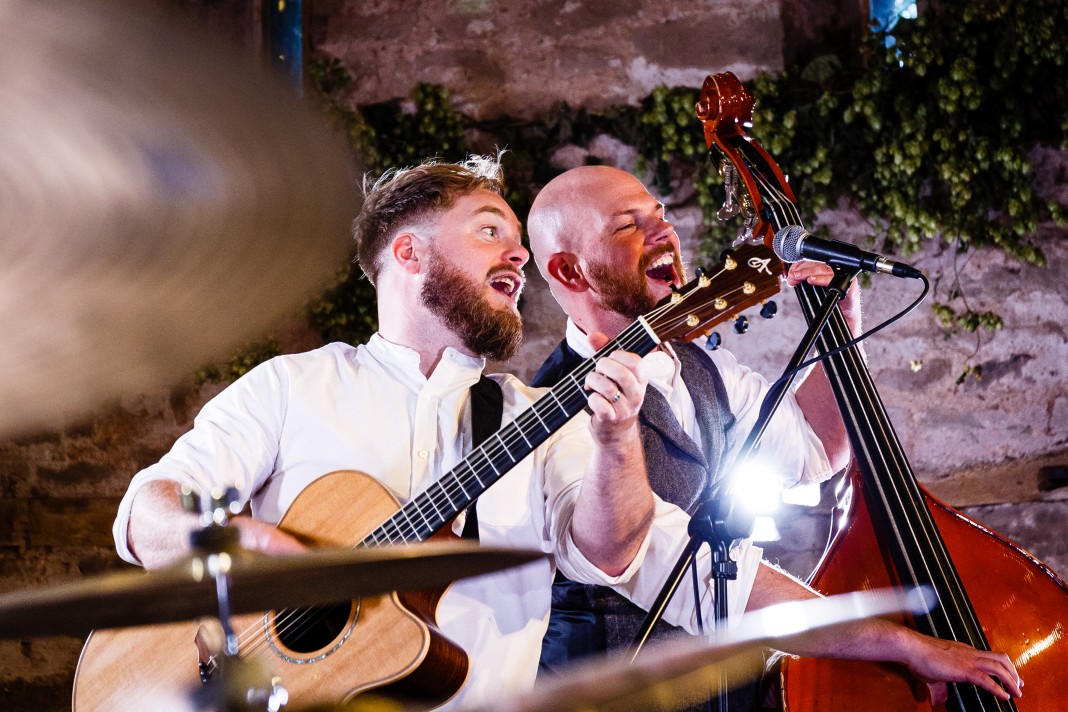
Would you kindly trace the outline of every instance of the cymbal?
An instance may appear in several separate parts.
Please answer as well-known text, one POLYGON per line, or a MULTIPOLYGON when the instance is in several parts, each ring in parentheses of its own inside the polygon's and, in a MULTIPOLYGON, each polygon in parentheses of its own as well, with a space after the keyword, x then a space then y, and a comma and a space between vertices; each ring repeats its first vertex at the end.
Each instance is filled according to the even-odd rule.
POLYGON ((361 203, 350 149, 281 80, 174 16, 151 9, 151 3, 8 0, 0 4, 0 316, 0 437, 33 428, 59 426, 112 399, 158 387, 258 337, 328 284, 349 252, 349 225, 361 203))
POLYGON ((0 638, 13 639, 54 635, 84 635, 94 629, 165 623, 218 615, 213 566, 224 566, 229 573, 231 612, 235 614, 318 605, 397 590, 415 590, 445 586, 455 580, 527 563, 546 556, 539 552, 479 546, 468 542, 446 543, 429 542, 410 546, 392 546, 369 549, 317 549, 297 555, 271 556, 240 550, 216 560, 206 556, 194 556, 158 572, 146 573, 135 571, 112 574, 64 585, 0 595, 0 638))
POLYGON ((502 712, 555 712, 603 710, 671 710, 684 705, 691 705, 716 695, 722 686, 731 689, 757 678, 763 666, 762 650, 802 638, 813 630, 895 612, 925 613, 933 606, 933 592, 918 589, 911 591, 869 591, 799 602, 785 603, 746 613, 738 624, 711 644, 690 639, 662 642, 645 647, 632 663, 622 657, 577 664, 573 671, 541 680, 532 692, 494 704, 492 709, 502 712))

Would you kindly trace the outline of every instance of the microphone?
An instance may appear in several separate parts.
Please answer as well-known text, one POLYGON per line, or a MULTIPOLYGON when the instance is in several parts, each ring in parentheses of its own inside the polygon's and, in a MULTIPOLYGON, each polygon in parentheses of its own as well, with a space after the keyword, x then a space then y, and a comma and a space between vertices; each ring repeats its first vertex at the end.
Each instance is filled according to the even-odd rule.
POLYGON ((922 279, 922 273, 917 269, 904 263, 892 261, 874 253, 865 251, 851 244, 839 241, 822 239, 811 235, 799 226, 788 226, 779 230, 775 235, 773 241, 773 249, 777 256, 785 262, 792 263, 804 259, 823 262, 829 265, 872 272, 881 272, 904 278, 922 279))

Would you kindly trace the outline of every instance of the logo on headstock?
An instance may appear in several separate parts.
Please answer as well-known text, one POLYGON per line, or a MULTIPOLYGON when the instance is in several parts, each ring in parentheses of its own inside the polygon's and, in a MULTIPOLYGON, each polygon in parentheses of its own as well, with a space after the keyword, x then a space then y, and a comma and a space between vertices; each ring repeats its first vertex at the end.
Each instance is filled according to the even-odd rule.
POLYGON ((759 273, 764 273, 770 276, 774 275, 773 274, 769 267, 770 262, 770 258, 765 258, 751 257, 748 261, 748 266, 753 269, 754 269, 759 273))

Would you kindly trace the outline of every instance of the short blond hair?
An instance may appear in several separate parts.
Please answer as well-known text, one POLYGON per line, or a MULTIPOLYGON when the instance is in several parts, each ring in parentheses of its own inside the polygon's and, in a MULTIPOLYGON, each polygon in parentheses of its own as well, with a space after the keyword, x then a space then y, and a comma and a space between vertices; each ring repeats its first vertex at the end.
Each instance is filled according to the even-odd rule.
POLYGON ((372 284, 376 284, 381 265, 380 255, 399 228, 425 219, 452 206, 457 199, 480 189, 486 189, 503 196, 505 188, 500 160, 503 154, 499 152, 495 157, 472 156, 462 163, 448 163, 433 159, 417 166, 388 170, 368 188, 365 182, 363 207, 353 224, 353 236, 356 243, 358 263, 372 284))

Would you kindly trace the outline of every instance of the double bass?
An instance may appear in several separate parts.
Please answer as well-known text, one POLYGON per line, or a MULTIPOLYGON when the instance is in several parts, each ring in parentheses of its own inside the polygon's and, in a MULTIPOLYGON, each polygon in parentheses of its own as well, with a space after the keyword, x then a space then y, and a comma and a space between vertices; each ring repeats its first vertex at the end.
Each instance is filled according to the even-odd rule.
MULTIPOLYGON (((1052 712, 1068 709, 1068 587, 1054 572, 1016 545, 937 500, 918 483, 858 349, 849 347, 822 362, 849 436, 854 456, 839 494, 830 541, 808 584, 825 595, 897 585, 932 586, 940 604, 927 615, 898 620, 926 634, 1008 654, 1025 683, 1023 698, 1004 702, 970 684, 949 684, 946 706, 933 706, 925 686, 898 666, 868 662, 786 658, 782 667, 782 704, 787 712, 926 711, 934 709, 958 712, 1052 712)), ((730 204, 738 205, 745 221, 743 239, 770 245, 775 233, 786 226, 803 224, 795 196, 781 169, 763 148, 743 131, 751 124, 755 101, 732 73, 711 75, 705 80, 696 108, 710 153, 719 153, 730 204)), ((852 337, 841 313, 835 310, 816 343, 825 354, 846 344, 852 337)), ((827 296, 824 289, 803 283, 796 288, 804 315, 810 322, 827 296)))

